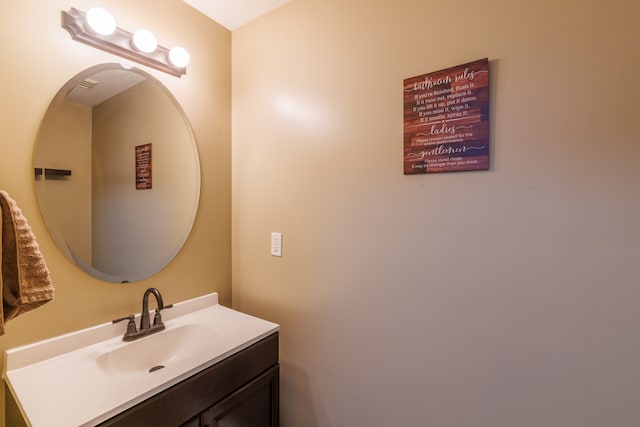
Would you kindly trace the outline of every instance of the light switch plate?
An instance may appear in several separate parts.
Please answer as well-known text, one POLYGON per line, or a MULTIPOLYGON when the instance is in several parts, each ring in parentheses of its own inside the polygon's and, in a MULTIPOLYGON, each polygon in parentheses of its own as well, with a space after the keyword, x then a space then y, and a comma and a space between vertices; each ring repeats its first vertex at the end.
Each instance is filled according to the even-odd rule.
POLYGON ((282 255, 282 233, 276 232, 272 232, 271 235, 271 255, 281 257, 282 255))

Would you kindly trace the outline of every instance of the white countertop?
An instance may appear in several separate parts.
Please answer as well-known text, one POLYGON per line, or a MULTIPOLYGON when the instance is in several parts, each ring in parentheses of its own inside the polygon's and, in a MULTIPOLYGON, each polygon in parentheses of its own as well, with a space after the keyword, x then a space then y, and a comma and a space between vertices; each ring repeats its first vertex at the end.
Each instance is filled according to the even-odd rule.
POLYGON ((279 325, 219 305, 217 292, 176 304, 171 308, 162 311, 165 330, 129 343, 123 342, 122 337, 126 328, 126 321, 114 325, 110 322, 90 328, 6 351, 4 379, 28 423, 34 427, 48 427, 91 426, 104 421, 208 367, 278 331, 279 325), (164 368, 151 373, 127 372, 116 374, 100 367, 97 362, 103 354, 129 346, 160 342, 164 346, 164 341, 151 341, 156 337, 169 332, 166 337, 189 325, 197 325, 204 330, 211 331, 210 339, 199 339, 197 346, 192 353, 173 362, 166 363, 164 368))

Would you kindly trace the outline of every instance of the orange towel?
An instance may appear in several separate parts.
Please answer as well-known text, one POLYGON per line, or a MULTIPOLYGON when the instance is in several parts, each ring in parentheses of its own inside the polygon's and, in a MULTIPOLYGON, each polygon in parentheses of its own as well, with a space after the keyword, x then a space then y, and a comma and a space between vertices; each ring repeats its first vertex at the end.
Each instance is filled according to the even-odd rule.
POLYGON ((1 260, 0 269, 0 287, 2 302, 0 309, 0 335, 4 335, 4 325, 8 320, 40 306, 53 299, 54 290, 46 264, 33 234, 21 210, 5 191, 0 191, 0 256, 1 260))

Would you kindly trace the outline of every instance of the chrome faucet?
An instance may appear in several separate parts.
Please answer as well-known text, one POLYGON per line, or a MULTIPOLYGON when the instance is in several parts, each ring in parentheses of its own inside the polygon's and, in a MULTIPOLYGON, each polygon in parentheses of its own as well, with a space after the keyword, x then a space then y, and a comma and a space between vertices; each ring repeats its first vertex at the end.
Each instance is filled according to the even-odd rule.
POLYGON ((143 298, 140 326, 139 330, 136 329, 134 314, 125 317, 113 320, 112 322, 115 323, 128 319, 128 323, 126 331, 123 337, 123 341, 132 341, 145 336, 164 330, 165 328, 160 312, 162 309, 171 307, 172 305, 165 307, 163 301, 161 294, 157 288, 148 288, 145 292, 143 298), (150 324, 149 306, 148 302, 150 294, 153 294, 157 303, 157 307, 155 313, 153 325, 150 324))

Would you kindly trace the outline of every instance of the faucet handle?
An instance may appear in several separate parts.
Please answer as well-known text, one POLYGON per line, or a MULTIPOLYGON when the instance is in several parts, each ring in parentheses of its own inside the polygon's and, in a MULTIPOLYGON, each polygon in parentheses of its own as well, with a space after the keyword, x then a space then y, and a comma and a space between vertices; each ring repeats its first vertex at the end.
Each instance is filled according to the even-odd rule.
POLYGON ((173 308, 173 304, 168 304, 170 305, 165 305, 162 309, 158 308, 156 308, 154 318, 154 326, 156 325, 160 325, 160 326, 164 325, 160 311, 166 309, 168 309, 173 308))
POLYGON ((160 309, 156 309, 155 312, 153 325, 155 326, 159 326, 163 325, 162 317, 161 316, 160 309))
POLYGON ((131 334, 135 334, 137 331, 134 318, 136 317, 132 314, 121 318, 115 319, 111 322, 114 324, 124 320, 128 320, 127 329, 125 335, 131 334))

